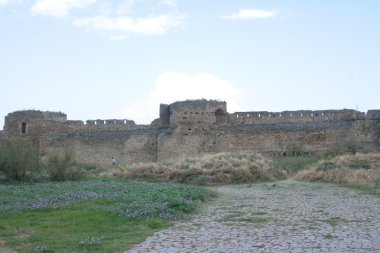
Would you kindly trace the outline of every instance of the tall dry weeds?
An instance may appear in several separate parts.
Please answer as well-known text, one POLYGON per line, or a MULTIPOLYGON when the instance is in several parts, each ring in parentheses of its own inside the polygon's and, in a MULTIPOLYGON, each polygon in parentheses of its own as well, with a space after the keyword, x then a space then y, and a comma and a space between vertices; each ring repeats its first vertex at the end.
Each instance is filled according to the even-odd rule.
POLYGON ((266 159, 261 154, 243 152, 237 153, 227 153, 209 154, 196 158, 187 158, 176 161, 169 161, 158 163, 138 163, 116 168, 101 174, 102 177, 113 177, 137 180, 154 181, 170 181, 200 185, 209 185, 239 183, 248 183, 270 181, 274 181, 285 178, 285 173, 274 170, 270 160, 266 159))
POLYGON ((380 153, 370 153, 368 154, 344 155, 325 160, 320 161, 309 169, 301 171, 296 174, 295 179, 307 181, 317 181, 335 183, 351 186, 356 186, 369 188, 380 187, 380 153))

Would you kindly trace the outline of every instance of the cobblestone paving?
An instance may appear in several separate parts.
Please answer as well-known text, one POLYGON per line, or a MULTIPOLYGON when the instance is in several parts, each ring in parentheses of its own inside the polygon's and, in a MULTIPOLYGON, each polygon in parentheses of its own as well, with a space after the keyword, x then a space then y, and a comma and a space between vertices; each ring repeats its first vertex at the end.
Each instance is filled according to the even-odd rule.
POLYGON ((177 223, 169 229, 159 231, 139 245, 127 252, 253 252, 380 252, 380 198, 350 189, 327 184, 316 184, 291 181, 284 181, 275 183, 258 184, 250 186, 245 185, 237 186, 225 186, 212 188, 219 193, 220 198, 204 208, 197 214, 177 223))

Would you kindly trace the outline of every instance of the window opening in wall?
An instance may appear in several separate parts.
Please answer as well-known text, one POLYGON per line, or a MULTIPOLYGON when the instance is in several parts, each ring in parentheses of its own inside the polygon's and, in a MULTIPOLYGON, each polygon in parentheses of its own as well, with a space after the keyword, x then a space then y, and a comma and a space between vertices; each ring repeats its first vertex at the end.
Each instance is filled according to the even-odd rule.
POLYGON ((324 116, 324 113, 323 113, 320 115, 324 116))
POLYGON ((239 116, 240 115, 236 115, 237 119, 239 116))
POLYGON ((127 122, 128 121, 124 120, 124 124, 127 124, 127 122))
POLYGON ((267 116, 271 117, 271 114, 270 114, 267 116))
POLYGON ((26 123, 24 122, 22 123, 22 127, 21 131, 22 133, 26 133, 26 123))
POLYGON ((261 118, 261 114, 259 112, 258 117, 261 118))
POLYGON ((290 113, 290 117, 293 117, 293 115, 294 114, 290 113))
POLYGON ((248 117, 251 115, 247 114, 247 118, 248 117))
POLYGON ((282 117, 282 114, 280 112, 279 116, 282 117))
POLYGON ((300 116, 302 117, 303 115, 301 112, 300 116))
POLYGON ((314 116, 312 112, 311 115, 312 118, 314 116))

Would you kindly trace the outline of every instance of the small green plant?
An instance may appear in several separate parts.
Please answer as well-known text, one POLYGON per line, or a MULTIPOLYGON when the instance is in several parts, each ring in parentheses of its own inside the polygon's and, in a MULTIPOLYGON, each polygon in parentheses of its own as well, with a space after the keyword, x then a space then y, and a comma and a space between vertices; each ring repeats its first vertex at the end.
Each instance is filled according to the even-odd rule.
POLYGON ((65 180, 73 181, 77 181, 83 178, 84 177, 84 173, 81 168, 73 159, 71 155, 66 153, 63 157, 61 157, 57 155, 50 156, 48 159, 47 165, 46 166, 52 180, 55 181, 67 181, 65 180))
POLYGON ((356 169, 363 169, 367 170, 371 168, 370 162, 366 160, 356 160, 358 161, 353 161, 350 165, 351 168, 356 169))
POLYGON ((33 173, 38 171, 39 167, 39 158, 38 149, 30 142, 26 140, 22 139, 13 139, 11 140, 5 140, 0 143, 0 173, 8 180, 27 180, 31 178, 33 173))
POLYGON ((360 144, 356 141, 354 140, 350 140, 346 142, 344 147, 346 152, 350 154, 354 155, 359 152, 362 148, 360 144))
POLYGON ((335 169, 337 167, 336 163, 329 161, 328 161, 324 163, 324 169, 326 170, 335 169))
POLYGON ((289 143, 286 147, 287 153, 290 155, 295 156, 299 156, 303 155, 304 148, 301 143, 296 142, 293 142, 289 143))

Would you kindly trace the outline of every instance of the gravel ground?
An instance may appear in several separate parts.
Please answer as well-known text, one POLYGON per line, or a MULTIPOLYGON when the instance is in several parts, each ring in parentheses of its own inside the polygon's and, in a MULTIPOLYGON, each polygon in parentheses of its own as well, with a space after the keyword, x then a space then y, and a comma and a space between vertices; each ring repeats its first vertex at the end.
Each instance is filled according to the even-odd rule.
POLYGON ((380 252, 380 198, 351 189, 328 184, 318 184, 293 181, 289 180, 281 182, 251 185, 225 186, 211 188, 220 194, 219 199, 205 207, 198 213, 184 220, 178 222, 168 229, 158 232, 127 252, 224 252, 348 252, 380 252))

